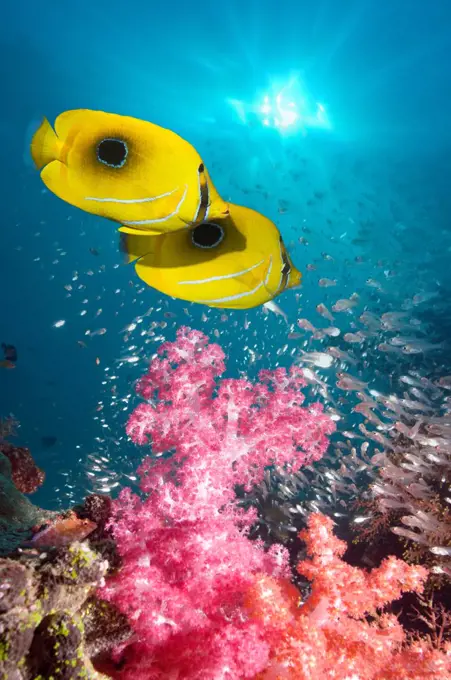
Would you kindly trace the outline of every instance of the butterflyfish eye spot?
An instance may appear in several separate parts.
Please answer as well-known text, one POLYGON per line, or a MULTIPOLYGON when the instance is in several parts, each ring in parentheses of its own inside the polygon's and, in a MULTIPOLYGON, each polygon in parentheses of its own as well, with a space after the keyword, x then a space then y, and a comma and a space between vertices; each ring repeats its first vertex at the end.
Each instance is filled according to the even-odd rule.
POLYGON ((199 225, 192 230, 192 242, 197 247, 206 249, 218 246, 222 241, 224 237, 224 229, 218 224, 211 222, 206 222, 199 225))
POLYGON ((128 147, 125 141, 118 139, 108 138, 101 141, 97 146, 97 157, 100 162, 110 167, 117 168, 123 167, 126 162, 128 154, 128 147))

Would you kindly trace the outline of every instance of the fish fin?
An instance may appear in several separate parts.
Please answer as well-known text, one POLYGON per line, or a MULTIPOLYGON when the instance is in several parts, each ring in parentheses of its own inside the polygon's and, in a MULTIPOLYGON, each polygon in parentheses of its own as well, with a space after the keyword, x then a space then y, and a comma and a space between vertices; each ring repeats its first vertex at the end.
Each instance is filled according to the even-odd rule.
POLYGON ((58 159, 61 151, 62 145, 55 132, 47 119, 48 118, 44 118, 38 129, 34 134, 30 146, 30 150, 33 161, 37 169, 41 169, 53 161, 58 159))
POLYGON ((155 240, 156 236, 151 236, 139 234, 122 233, 120 233, 119 249, 124 254, 126 263, 128 264, 138 260, 154 252, 155 246, 155 240))
POLYGON ((72 109, 74 110, 69 110, 62 113, 57 117, 54 124, 56 133, 61 138, 66 139, 70 134, 71 130, 75 127, 79 127, 82 125, 89 126, 93 117, 95 120, 95 112, 91 112, 90 110, 80 109, 72 109))
POLYGON ((302 281, 302 274, 299 270, 294 267, 292 267, 289 274, 287 283, 286 287, 287 289, 300 288, 302 281))
POLYGON ((136 236, 144 237, 151 236, 156 236, 164 234, 164 232, 155 230, 148 229, 144 230, 139 230, 132 227, 122 225, 118 230, 119 232, 136 236))

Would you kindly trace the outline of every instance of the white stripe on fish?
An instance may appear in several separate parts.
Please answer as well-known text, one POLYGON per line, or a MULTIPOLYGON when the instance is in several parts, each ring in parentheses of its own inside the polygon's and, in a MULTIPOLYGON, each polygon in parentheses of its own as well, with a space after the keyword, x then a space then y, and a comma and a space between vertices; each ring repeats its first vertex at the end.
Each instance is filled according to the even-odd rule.
POLYGON ((177 283, 180 285, 193 285, 202 284, 222 280, 233 278, 244 274, 249 272, 263 264, 265 260, 261 260, 260 262, 244 270, 230 274, 223 275, 219 276, 215 276, 207 279, 195 280, 181 281, 177 283))
POLYGON ((251 295, 257 291, 263 286, 263 282, 260 282, 255 288, 249 291, 231 296, 226 297, 212 300, 204 300, 196 301, 204 304, 219 303, 228 301, 237 300, 247 296, 251 295))
POLYGON ((171 195, 177 191, 178 191, 179 187, 178 187, 170 191, 157 196, 138 199, 121 199, 113 198, 105 197, 107 198, 89 197, 85 197, 84 201, 85 200, 97 202, 104 202, 124 204, 136 204, 143 203, 152 202, 171 195))
POLYGON ((163 222, 177 215, 186 197, 188 189, 188 185, 185 185, 185 189, 184 193, 175 210, 175 211, 164 217, 150 220, 144 220, 123 222, 123 225, 127 226, 142 225, 153 224, 163 222))

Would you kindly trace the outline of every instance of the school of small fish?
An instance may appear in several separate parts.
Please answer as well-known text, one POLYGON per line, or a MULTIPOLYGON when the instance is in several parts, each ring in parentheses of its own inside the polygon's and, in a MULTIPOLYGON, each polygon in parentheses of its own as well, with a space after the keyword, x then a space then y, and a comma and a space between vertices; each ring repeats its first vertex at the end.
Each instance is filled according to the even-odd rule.
MULTIPOLYGON (((79 218, 77 253, 69 252, 78 267, 69 277, 62 273, 68 265, 68 248, 63 234, 59 235, 52 252, 35 257, 35 266, 49 270, 52 283, 62 290, 67 302, 49 321, 62 343, 71 332, 85 371, 94 371, 103 392, 92 413, 99 434, 90 448, 78 441, 78 471, 61 470, 62 484, 56 489, 62 505, 75 501, 88 492, 114 493, 125 484, 134 486, 140 454, 128 442, 122 428, 135 396, 132 388, 161 343, 174 335, 175 328, 184 323, 203 330, 230 355, 233 373, 255 376, 260 368, 297 364, 302 367, 308 399, 320 399, 339 428, 327 456, 320 463, 293 474, 267 473, 263 495, 269 498, 275 531, 288 535, 296 532, 295 517, 311 510, 333 509, 337 519, 348 513, 362 486, 372 481, 386 451, 409 440, 417 453, 412 465, 420 465, 421 455, 444 456, 451 442, 451 358, 445 327, 451 331, 447 289, 437 277, 433 267, 401 259, 412 238, 421 239, 393 219, 391 251, 376 227, 378 220, 375 198, 360 192, 351 206, 349 195, 356 195, 350 187, 339 188, 340 168, 337 160, 328 206, 312 195, 301 202, 294 190, 302 175, 292 168, 311 165, 295 151, 253 171, 257 181, 251 184, 232 174, 224 197, 245 204, 250 198, 276 223, 290 252, 304 273, 302 289, 291 291, 255 310, 237 311, 201 307, 152 292, 114 259, 115 239, 105 234, 94 237, 79 218), (266 179, 274 163, 278 168, 280 198, 269 191, 266 179), (309 491, 307 501, 295 504, 300 489, 309 491), (273 503, 274 487, 278 486, 277 503, 273 503)), ((218 144, 210 166, 212 171, 230 163, 230 143, 218 144)), ((451 238, 445 233, 428 245, 434 257, 451 250, 451 238)), ((370 515, 363 513, 355 515, 354 523, 364 525, 370 515)), ((41 224, 35 234, 37 239, 48 225, 41 224)), ((406 523, 400 530, 413 531, 406 523)), ((437 552, 448 547, 436 545, 437 552)))

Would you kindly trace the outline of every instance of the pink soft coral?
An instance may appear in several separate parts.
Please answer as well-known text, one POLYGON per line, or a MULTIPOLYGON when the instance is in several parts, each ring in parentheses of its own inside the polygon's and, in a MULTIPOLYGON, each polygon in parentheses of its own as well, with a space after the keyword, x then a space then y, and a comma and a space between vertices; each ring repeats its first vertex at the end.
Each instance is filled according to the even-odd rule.
POLYGON ((246 678, 298 680, 377 680, 450 678, 447 656, 422 644, 405 646, 405 633, 394 616, 380 614, 380 608, 408 589, 420 591, 427 572, 391 557, 370 573, 349 566, 341 560, 346 545, 333 536, 331 519, 312 514, 304 538, 310 557, 299 565, 299 571, 313 581, 311 598, 301 607, 299 593, 289 580, 287 552, 279 545, 266 552, 258 541, 249 541, 248 530, 256 516, 237 507, 234 490, 236 484, 250 485, 261 480, 265 466, 273 464, 296 468, 321 457, 334 426, 318 404, 303 408, 302 379, 297 369, 260 372, 260 383, 254 384, 245 379, 216 381, 225 370, 223 351, 201 334, 183 327, 178 333, 176 342, 163 345, 138 390, 149 402, 136 407, 126 430, 136 443, 151 443, 154 457, 146 459, 140 469, 143 499, 124 489, 115 505, 111 527, 124 565, 99 592, 126 614, 136 634, 134 641, 115 651, 121 680, 242 680, 246 678), (171 450, 171 457, 158 456, 171 450))
POLYGON ((273 463, 296 467, 319 458, 324 452, 334 425, 318 403, 304 409, 301 389, 304 383, 297 369, 261 372, 259 385, 244 379, 216 381, 225 369, 223 351, 200 333, 183 328, 178 331, 176 343, 164 343, 139 386, 139 392, 148 400, 158 399, 157 403, 140 404, 131 417, 126 431, 138 443, 151 442, 154 455, 174 449, 171 458, 148 458, 140 468, 141 488, 148 495, 143 501, 126 489, 116 502, 112 527, 123 562, 122 570, 105 585, 102 595, 116 604, 129 618, 140 642, 126 650, 123 678, 167 678, 172 671, 182 678, 251 678, 267 665, 269 646, 261 633, 261 627, 247 616, 243 601, 257 574, 286 579, 289 573, 287 552, 279 545, 265 552, 261 543, 247 539, 247 533, 256 515, 238 508, 235 502, 235 484, 245 483, 248 488, 263 477, 264 467, 273 463))
POLYGON ((163 343, 158 352, 160 356, 152 361, 148 373, 138 384, 138 392, 151 403, 140 404, 129 419, 126 432, 138 445, 151 441, 153 454, 175 449, 170 466, 164 468, 160 462, 148 461, 140 471, 151 479, 150 485, 143 483, 144 491, 155 490, 156 484, 160 486, 160 508, 174 519, 209 519, 224 511, 224 505, 234 500, 234 485, 243 484, 248 488, 262 480, 265 466, 273 464, 296 469, 321 458, 328 446, 328 437, 335 429, 333 421, 323 413, 322 404, 315 403, 306 408, 301 405, 305 399, 300 389, 306 385, 299 368, 293 366, 289 372, 281 368, 274 371, 260 371, 260 383, 254 384, 245 379, 224 379, 218 384, 217 379, 225 371, 224 353, 217 344, 208 344, 208 338, 201 333, 184 327, 178 330, 176 343, 163 343), (156 482, 155 469, 160 471, 156 482))

